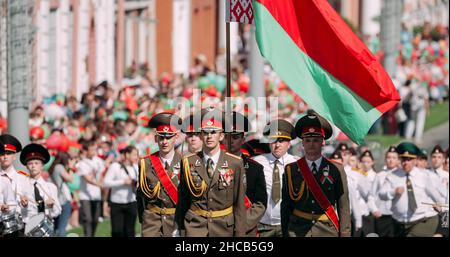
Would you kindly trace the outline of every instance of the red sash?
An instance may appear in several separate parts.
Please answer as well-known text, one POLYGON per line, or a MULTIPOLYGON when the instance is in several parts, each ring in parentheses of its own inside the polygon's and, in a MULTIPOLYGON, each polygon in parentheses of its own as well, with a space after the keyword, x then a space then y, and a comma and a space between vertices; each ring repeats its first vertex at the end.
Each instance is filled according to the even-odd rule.
POLYGON ((170 197, 174 204, 177 204, 178 198, 178 194, 177 189, 169 177, 163 166, 158 153, 157 153, 150 155, 150 160, 163 187, 170 197))
POLYGON ((248 197, 249 196, 245 196, 245 205, 246 209, 250 209, 252 205, 252 203, 248 197))
POLYGON ((320 187, 309 168, 306 161, 305 157, 304 157, 297 161, 297 163, 300 171, 307 185, 311 191, 315 199, 316 199, 320 206, 325 212, 329 219, 330 219, 339 233, 339 220, 333 207, 323 192, 320 187))

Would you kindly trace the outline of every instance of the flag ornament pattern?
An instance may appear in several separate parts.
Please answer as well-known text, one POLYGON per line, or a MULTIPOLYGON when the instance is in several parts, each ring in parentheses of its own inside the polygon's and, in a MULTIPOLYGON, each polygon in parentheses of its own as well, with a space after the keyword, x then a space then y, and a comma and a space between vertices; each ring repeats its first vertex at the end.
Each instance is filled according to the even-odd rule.
POLYGON ((253 22, 254 16, 252 0, 227 0, 226 3, 226 21, 229 22, 236 22, 248 24, 252 24, 253 22))

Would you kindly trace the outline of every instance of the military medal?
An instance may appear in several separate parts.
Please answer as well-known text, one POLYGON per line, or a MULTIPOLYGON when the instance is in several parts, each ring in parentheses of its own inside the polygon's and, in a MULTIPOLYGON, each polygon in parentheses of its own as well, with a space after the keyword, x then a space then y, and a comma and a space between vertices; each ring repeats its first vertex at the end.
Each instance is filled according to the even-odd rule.
POLYGON ((222 168, 227 168, 228 166, 228 164, 226 160, 221 167, 222 168))
POLYGON ((324 168, 323 174, 320 180, 320 181, 322 185, 326 182, 324 181, 329 181, 329 183, 334 184, 334 180, 333 179, 329 174, 329 168, 328 166, 324 168))

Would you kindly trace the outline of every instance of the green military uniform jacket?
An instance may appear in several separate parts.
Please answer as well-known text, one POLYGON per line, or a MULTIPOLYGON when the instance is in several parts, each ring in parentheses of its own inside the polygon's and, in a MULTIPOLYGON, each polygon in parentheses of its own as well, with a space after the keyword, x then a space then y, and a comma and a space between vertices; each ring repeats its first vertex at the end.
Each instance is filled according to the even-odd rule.
POLYGON ((182 235, 189 237, 222 237, 245 236, 247 226, 246 221, 245 194, 244 169, 242 159, 239 157, 225 152, 221 150, 219 159, 211 179, 209 178, 203 158, 203 152, 190 155, 184 158, 182 162, 180 183, 178 191, 179 195, 175 218, 182 235), (198 210, 217 212, 225 210, 232 208, 230 213, 217 217, 213 217, 206 215, 199 215, 198 210))
POLYGON ((304 181, 303 177, 299 170, 297 162, 291 163, 287 165, 283 177, 282 199, 281 206, 281 219, 283 234, 285 236, 297 236, 302 237, 306 236, 323 237, 350 236, 350 212, 348 192, 347 179, 343 166, 329 161, 323 157, 317 173, 314 177, 327 198, 336 211, 339 218, 339 222, 340 232, 337 232, 333 224, 330 220, 318 221, 320 220, 309 220, 293 214, 294 209, 310 214, 319 215, 325 214, 325 211, 321 208, 304 181), (293 200, 289 190, 289 186, 287 174, 289 169, 291 170, 292 188, 298 198, 301 195, 300 199, 293 200), (330 179, 323 179, 324 173, 330 177, 330 179))
MULTIPOLYGON (((144 172, 147 185, 152 191, 160 184, 158 192, 154 191, 155 195, 150 197, 144 193, 141 180, 139 182, 139 186, 137 190, 137 194, 138 214, 142 224, 142 236, 147 237, 171 237, 174 230, 174 213, 164 213, 164 210, 170 209, 174 209, 176 206, 169 196, 165 189, 160 183, 158 176, 151 162, 150 157, 145 157, 139 165, 139 169, 140 173, 144 172), (162 209, 163 213, 158 213, 154 211, 155 207, 162 209), (141 167, 143 163, 145 167, 141 167)), ((180 168, 181 155, 176 152, 171 163, 169 169, 174 175, 171 179, 175 187, 178 189, 180 168)))

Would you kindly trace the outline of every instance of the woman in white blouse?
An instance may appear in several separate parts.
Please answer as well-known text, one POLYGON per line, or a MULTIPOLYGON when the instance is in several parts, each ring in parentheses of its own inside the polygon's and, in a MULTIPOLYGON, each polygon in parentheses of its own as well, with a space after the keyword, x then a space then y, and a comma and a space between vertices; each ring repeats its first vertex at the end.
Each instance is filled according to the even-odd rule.
POLYGON ((123 159, 110 165, 104 180, 104 186, 111 189, 110 192, 111 219, 112 233, 113 237, 135 237, 135 226, 137 215, 136 194, 136 190, 138 171, 138 162, 139 160, 138 151, 134 146, 129 146, 120 151, 123 159))

